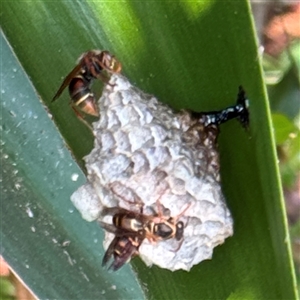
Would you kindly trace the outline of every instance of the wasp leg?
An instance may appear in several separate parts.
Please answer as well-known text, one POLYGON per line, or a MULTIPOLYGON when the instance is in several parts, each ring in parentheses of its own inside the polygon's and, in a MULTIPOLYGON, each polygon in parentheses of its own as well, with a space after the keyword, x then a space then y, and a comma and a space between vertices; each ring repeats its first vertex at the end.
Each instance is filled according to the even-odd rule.
MULTIPOLYGON (((162 210, 169 210, 165 208, 164 207, 160 202, 160 199, 162 195, 156 200, 157 212, 157 216, 154 217, 154 222, 157 223, 161 222, 166 219, 169 218, 169 211, 167 218, 165 212, 162 210)), ((191 203, 187 203, 186 207, 181 213, 174 217, 171 218, 175 221, 176 221, 188 210, 191 205, 191 203)))
POLYGON ((218 111, 214 111, 203 113, 192 112, 192 116, 200 120, 205 126, 214 125, 218 126, 223 123, 229 120, 236 118, 239 120, 243 127, 247 128, 249 123, 249 112, 248 108, 249 106, 249 102, 243 89, 240 85, 236 104, 225 109, 218 111))
POLYGON ((84 116, 81 114, 79 112, 74 106, 73 104, 70 104, 78 119, 84 124, 92 131, 93 135, 94 135, 92 126, 85 120, 84 121, 84 116))
POLYGON ((154 237, 149 237, 151 236, 147 237, 147 238, 151 244, 152 246, 153 244, 153 246, 157 244, 157 241, 154 239, 156 239, 155 235, 154 237))
POLYGON ((160 200, 162 197, 166 192, 169 188, 170 187, 165 187, 161 192, 157 200, 156 201, 157 212, 156 215, 153 220, 155 223, 159 223, 166 219, 166 215, 166 211, 168 211, 168 215, 167 217, 169 217, 169 215, 170 211, 164 208, 165 207, 161 204, 160 200))
POLYGON ((109 83, 110 79, 110 77, 103 75, 105 74, 99 73, 101 74, 97 74, 97 78, 99 79, 104 83, 111 86, 112 87, 116 85, 117 84, 113 84, 109 83))
POLYGON ((128 203, 128 204, 138 208, 139 211, 142 215, 144 204, 140 197, 133 191, 125 186, 119 182, 118 183, 117 181, 109 185, 109 187, 112 192, 113 193, 119 198, 123 201, 128 203), (133 198, 133 201, 131 201, 125 198, 126 194, 126 190, 128 190, 129 194, 128 195, 133 198))
POLYGON ((190 207, 192 203, 190 202, 191 203, 187 203, 186 207, 181 213, 174 217, 173 218, 176 222, 190 207))

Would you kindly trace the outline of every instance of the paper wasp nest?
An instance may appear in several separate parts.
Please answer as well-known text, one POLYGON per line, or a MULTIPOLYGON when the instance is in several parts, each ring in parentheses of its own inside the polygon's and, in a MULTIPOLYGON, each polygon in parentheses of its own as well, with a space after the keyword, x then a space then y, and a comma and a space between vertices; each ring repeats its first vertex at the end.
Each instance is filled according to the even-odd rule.
MULTIPOLYGON (((161 103, 154 97, 144 93, 130 84, 124 76, 113 75, 110 81, 112 85, 106 85, 99 101, 100 120, 93 124, 95 139, 94 148, 85 159, 89 181, 72 195, 71 200, 86 220, 91 221, 98 219, 111 223, 111 216, 101 216, 102 207, 121 207, 139 213, 142 206, 143 214, 153 215, 158 209, 157 201, 163 206, 164 214, 175 217, 184 212, 179 218, 185 224, 183 240, 179 242, 174 238, 154 243, 145 238, 139 248, 139 256, 149 266, 153 264, 173 271, 180 269, 189 270, 192 266, 212 257, 213 248, 223 243, 225 239, 233 234, 233 221, 224 200, 220 185, 218 154, 215 141, 218 133, 217 127, 207 128, 199 122, 195 125, 189 114, 184 112, 176 114, 167 106, 161 103)), ((106 231, 105 247, 109 245, 115 235, 106 231)))

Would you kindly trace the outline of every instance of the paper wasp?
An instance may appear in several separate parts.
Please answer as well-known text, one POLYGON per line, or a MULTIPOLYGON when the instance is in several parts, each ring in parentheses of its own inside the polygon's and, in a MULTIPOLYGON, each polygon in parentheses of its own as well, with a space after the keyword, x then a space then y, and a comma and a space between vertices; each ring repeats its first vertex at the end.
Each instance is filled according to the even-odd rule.
POLYGON ((114 260, 108 269, 118 270, 121 267, 133 257, 138 254, 139 247, 145 238, 155 243, 155 242, 174 238, 178 241, 183 240, 184 224, 182 221, 177 221, 190 206, 189 204, 177 217, 169 217, 163 216, 159 209, 159 213, 155 215, 145 215, 142 213, 138 213, 117 207, 107 208, 103 210, 103 215, 113 215, 112 224, 110 224, 99 221, 100 225, 106 230, 115 234, 115 237, 109 246, 104 256, 102 264, 103 266, 107 264, 113 254, 114 260))
POLYGON ((104 71, 108 73, 120 73, 121 69, 121 63, 111 54, 108 51, 92 50, 82 54, 78 60, 78 63, 72 71, 66 77, 51 102, 53 102, 60 96, 64 89, 68 86, 71 99, 71 104, 77 116, 82 118, 76 107, 86 114, 98 117, 99 115, 98 109, 94 95, 90 88, 91 84, 94 79, 101 79, 104 83, 109 84, 109 77, 105 76, 104 71))

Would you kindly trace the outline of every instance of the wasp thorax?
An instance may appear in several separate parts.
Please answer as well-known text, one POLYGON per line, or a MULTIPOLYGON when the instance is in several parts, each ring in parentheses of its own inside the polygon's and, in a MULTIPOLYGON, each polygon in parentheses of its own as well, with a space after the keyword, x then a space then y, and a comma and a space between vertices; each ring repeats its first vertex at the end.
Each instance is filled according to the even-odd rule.
POLYGON ((94 149, 85 158, 88 180, 87 184, 72 195, 72 201, 80 210, 86 219, 96 219, 94 211, 98 211, 98 220, 107 233, 104 245, 107 250, 103 261, 105 265, 112 258, 111 268, 117 269, 138 253, 148 266, 154 264, 173 271, 180 269, 189 270, 192 266, 212 257, 214 247, 223 243, 225 239, 233 234, 233 223, 230 212, 225 203, 219 180, 219 165, 218 152, 216 148, 217 128, 220 123, 234 117, 238 117, 238 108, 234 114, 232 109, 207 114, 183 112, 178 114, 152 96, 146 94, 131 85, 126 78, 119 75, 112 75, 110 83, 105 88, 99 102, 100 120, 93 124, 95 139, 94 149), (99 200, 95 202, 95 193, 99 200), (88 208, 84 209, 84 202, 88 208))

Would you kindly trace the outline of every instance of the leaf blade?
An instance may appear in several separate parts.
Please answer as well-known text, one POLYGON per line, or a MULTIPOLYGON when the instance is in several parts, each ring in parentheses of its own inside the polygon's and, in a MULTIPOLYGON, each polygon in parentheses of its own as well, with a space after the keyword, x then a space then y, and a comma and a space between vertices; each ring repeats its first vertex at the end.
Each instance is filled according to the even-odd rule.
MULTIPOLYGON (((178 298, 182 297, 210 299, 219 298, 249 298, 264 299, 267 294, 269 298, 296 298, 295 279, 291 263, 290 248, 285 241, 288 237, 281 190, 279 179, 269 110, 260 66, 258 60, 249 4, 245 1, 233 2, 208 1, 201 5, 180 2, 171 6, 166 2, 148 2, 144 4, 128 1, 124 9, 116 9, 117 4, 111 3, 73 2, 69 5, 61 4, 62 13, 57 11, 57 4, 43 2, 44 10, 54 17, 41 21, 22 2, 18 8, 5 3, 6 15, 1 16, 1 22, 11 41, 24 46, 18 55, 42 96, 48 102, 59 83, 59 78, 53 78, 55 73, 63 77, 74 66, 73 59, 88 48, 103 48, 111 50, 123 62, 125 74, 141 88, 176 108, 191 108, 197 111, 215 110, 233 104, 238 87, 241 83, 247 91, 250 102, 251 123, 249 133, 245 132, 232 121, 222 127, 219 142, 221 157, 222 186, 235 220, 235 235, 222 246, 217 248, 212 261, 203 262, 189 273, 181 272, 171 273, 154 267, 149 270, 137 260, 134 264, 137 268, 139 279, 147 285, 149 298, 178 298), (22 14, 35 20, 28 31, 9 25, 10 9, 21 18, 22 14), (47 35, 49 42, 34 50, 36 43, 28 44, 32 30, 39 41, 44 39, 45 28, 51 28, 52 35, 47 35), (42 65, 35 57, 43 57, 45 53, 51 53, 51 58, 44 59, 42 65), (122 20, 121 13, 128 17, 125 28, 118 20, 122 20), (66 41, 67 46, 61 54, 56 52, 66 41), (61 28, 54 28, 51 19, 59 22, 61 28), (135 31, 137 15, 140 21, 137 35, 135 31), (64 19, 63 11, 68 14, 68 27, 64 19), (47 74, 47 84, 39 79, 47 74), (38 25, 43 24, 43 30, 39 30, 38 25), (52 56, 58 64, 52 64, 52 56), (142 40, 135 46, 138 37, 142 40)), ((59 105, 50 107, 66 139, 78 158, 88 151, 87 131, 79 124, 68 108, 66 101, 61 100, 59 105)))
POLYGON ((11 51, 8 44, 2 34, 1 39, 1 52, 2 56, 1 71, 2 92, 1 97, 1 145, 3 146, 1 156, 1 209, 1 253, 9 264, 29 286, 29 287, 39 298, 78 299, 88 298, 93 299, 101 297, 108 299, 119 299, 133 296, 140 299, 143 295, 128 265, 120 274, 108 274, 106 270, 101 268, 102 257, 104 252, 101 243, 103 236, 98 225, 85 222, 71 204, 70 196, 75 189, 85 182, 85 176, 74 161, 52 122, 40 102, 37 95, 20 65, 11 51))

